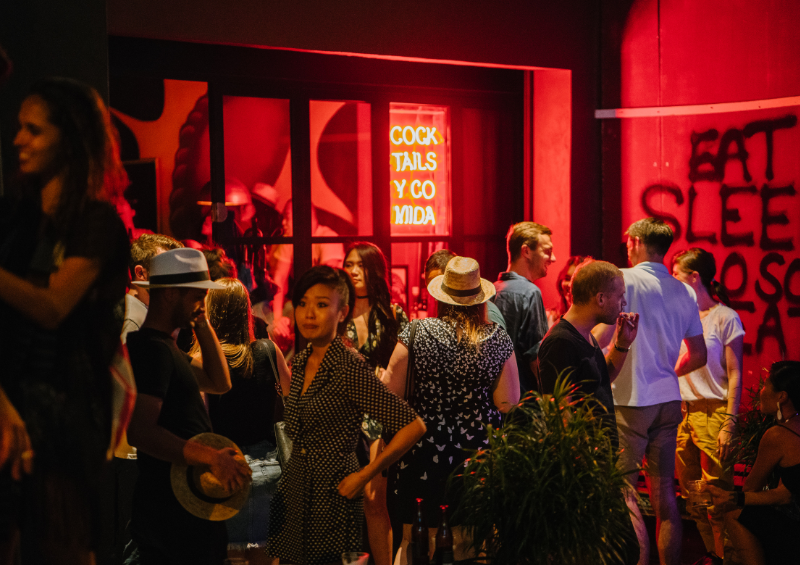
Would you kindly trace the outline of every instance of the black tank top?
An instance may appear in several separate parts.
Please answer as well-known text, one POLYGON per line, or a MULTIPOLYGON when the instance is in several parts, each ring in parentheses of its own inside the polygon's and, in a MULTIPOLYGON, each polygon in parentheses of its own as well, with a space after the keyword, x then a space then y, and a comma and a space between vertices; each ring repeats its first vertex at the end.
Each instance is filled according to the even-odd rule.
MULTIPOLYGON (((800 492, 800 464, 796 464, 788 467, 777 466, 776 473, 790 492, 796 497, 800 492)), ((781 424, 777 425, 800 437, 800 434, 799 434, 790 428, 781 424)))
POLYGON ((252 445, 266 440, 275 445, 274 427, 274 412, 277 396, 275 375, 267 355, 274 355, 265 339, 251 343, 254 363, 254 370, 252 376, 244 377, 240 369, 231 369, 232 389, 223 395, 208 395, 209 413, 214 432, 230 439, 240 446, 252 445))

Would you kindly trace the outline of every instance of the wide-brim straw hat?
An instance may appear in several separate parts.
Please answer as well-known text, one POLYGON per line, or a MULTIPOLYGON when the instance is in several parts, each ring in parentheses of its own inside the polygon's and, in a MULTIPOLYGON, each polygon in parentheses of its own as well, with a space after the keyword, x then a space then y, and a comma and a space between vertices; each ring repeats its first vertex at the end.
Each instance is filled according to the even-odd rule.
POLYGON ((224 289, 225 287, 210 280, 209 270, 206 259, 203 253, 196 249, 184 247, 170 250, 159 254, 151 259, 148 281, 131 281, 135 284, 152 288, 182 287, 212 289, 224 289))
MULTIPOLYGON (((195 466, 173 463, 171 469, 170 477, 173 492, 183 508, 195 516, 212 521, 219 521, 226 520, 236 515, 248 498, 252 482, 247 481, 240 489, 232 493, 226 490, 210 470, 209 466, 201 465, 195 466)), ((195 436, 190 440, 213 448, 217 450, 230 447, 235 449, 238 454, 242 457, 242 452, 236 444, 227 438, 213 433, 202 433, 195 436)))
POLYGON ((434 278, 428 285, 428 291, 433 297, 442 302, 459 306, 470 306, 484 303, 494 296, 496 292, 494 285, 487 280, 480 277, 479 266, 478 262, 472 258, 456 256, 451 259, 446 266, 445 273, 434 278))

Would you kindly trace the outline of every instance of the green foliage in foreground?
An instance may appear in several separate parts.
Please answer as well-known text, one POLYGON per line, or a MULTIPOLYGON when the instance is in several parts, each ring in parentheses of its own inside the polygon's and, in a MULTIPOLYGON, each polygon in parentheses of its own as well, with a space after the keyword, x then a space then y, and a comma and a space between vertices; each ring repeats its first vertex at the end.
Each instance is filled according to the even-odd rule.
POLYGON ((627 535, 632 534, 629 511, 623 497, 624 475, 616 468, 610 433, 602 427, 584 398, 570 398, 562 374, 552 398, 543 398, 533 391, 511 412, 499 429, 487 426, 489 447, 472 453, 463 474, 451 476, 452 486, 461 490, 457 517, 470 533, 477 553, 493 565, 562 564, 604 564, 621 562, 627 535))
POLYGON ((768 377, 769 370, 764 368, 757 384, 745 389, 737 421, 736 435, 734 441, 734 454, 731 465, 743 464, 748 472, 755 462, 758 446, 765 431, 777 423, 773 417, 762 414, 760 410, 760 390, 764 387, 765 373, 768 377))

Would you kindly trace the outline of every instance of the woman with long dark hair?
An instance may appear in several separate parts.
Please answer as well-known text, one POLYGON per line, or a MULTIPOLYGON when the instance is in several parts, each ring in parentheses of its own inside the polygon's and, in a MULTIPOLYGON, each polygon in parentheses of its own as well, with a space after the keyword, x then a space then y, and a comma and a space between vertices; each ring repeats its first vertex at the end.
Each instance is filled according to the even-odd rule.
MULTIPOLYGON (((355 302, 352 319, 346 325, 345 336, 364 357, 379 378, 387 366, 398 339, 398 334, 408 323, 408 318, 399 305, 392 304, 387 275, 388 268, 384 254, 376 245, 366 242, 355 242, 347 248, 343 267, 352 281, 355 292, 355 302)), ((371 550, 376 565, 391 565, 392 533, 386 498, 387 478, 381 474, 376 476, 365 488, 364 505, 371 550)), ((367 414, 361 427, 369 442, 363 451, 369 450, 369 461, 374 461, 384 446, 381 436, 381 425, 367 414)))
MULTIPOLYGON (((500 425, 501 414, 509 411, 519 400, 520 392, 517 368, 512 341, 499 324, 488 321, 486 303, 495 293, 495 286, 480 276, 478 263, 472 258, 454 257, 448 263, 444 274, 434 278, 428 285, 428 291, 437 301, 438 318, 420 319, 411 342, 411 326, 402 331, 384 378, 387 387, 400 397, 405 395, 410 349, 414 352, 413 408, 420 414, 428 429, 422 441, 400 459, 396 474, 391 479, 390 493, 396 500, 404 525, 404 538, 409 539, 413 500, 423 498, 424 517, 429 527, 434 528, 438 525, 440 504, 454 504, 458 496, 446 489, 447 479, 454 470, 464 465, 469 450, 483 448, 487 442, 483 425, 500 425)), ((456 559, 466 558, 461 529, 456 527, 456 559)))
POLYGON ((417 442, 425 431, 425 426, 413 410, 381 384, 370 366, 338 336, 349 319, 354 291, 350 278, 343 270, 320 265, 304 273, 296 283, 293 293, 295 324, 309 345, 295 356, 292 365, 291 391, 286 406, 286 429, 293 441, 291 456, 271 505, 268 553, 286 562, 314 565, 338 561, 344 551, 359 551, 362 543, 363 504, 361 494, 365 486, 417 442), (364 413, 373 415, 393 437, 376 459, 364 467, 360 466, 355 453, 355 447, 364 413))
POLYGON ((356 298, 352 319, 347 325, 345 336, 377 372, 378 376, 387 367, 396 343, 398 335, 410 321, 400 306, 391 302, 391 293, 387 278, 388 267, 385 256, 376 245, 366 242, 358 242, 350 245, 346 251, 343 267, 350 277, 354 285, 356 298))
MULTIPOLYGON (((716 266, 713 254, 700 248, 691 248, 677 253, 673 259, 673 275, 693 289, 696 294, 708 356, 705 366, 679 378, 680 390, 685 409, 683 420, 678 430, 676 458, 676 466, 683 496, 687 496, 688 482, 701 479, 727 490, 733 490, 732 446, 742 387, 742 362, 744 329, 737 313, 729 307, 727 298, 719 283, 715 280, 716 266)), ((701 508, 693 508, 692 513, 710 556, 723 558, 724 524, 720 516, 701 508)), ((681 355, 687 355, 686 346, 682 344, 681 355)))
MULTIPOLYGON (((277 399, 276 386, 277 380, 273 367, 278 373, 282 391, 288 392, 290 388, 290 373, 280 349, 267 340, 255 340, 250 300, 247 290, 239 280, 234 278, 222 278, 215 281, 226 288, 219 290, 210 290, 206 298, 206 310, 209 322, 216 332, 229 366, 232 389, 223 395, 208 395, 207 400, 210 419, 215 432, 230 439, 239 446, 252 470, 252 483, 249 498, 237 515, 225 522, 228 530, 229 555, 233 557, 245 556, 250 563, 268 563, 264 552, 269 524, 269 506, 280 472, 277 457, 274 430, 274 411, 277 399)), ((195 341, 190 352, 195 357, 200 356, 200 345, 195 341)))
POLYGON ((50 79, 34 84, 19 113, 19 130, 14 141, 19 161, 18 191, 0 204, 0 357, 3 361, 0 384, 23 420, 26 434, 19 433, 11 449, 31 473, 16 487, 5 470, 0 475, 0 526, 11 530, 0 533, 0 539, 13 539, 19 526, 24 563, 90 563, 97 532, 98 485, 111 434, 111 379, 108 367, 118 344, 123 319, 129 245, 124 226, 111 202, 120 196, 127 183, 109 114, 94 88, 69 79, 50 79))
POLYGON ((716 513, 726 512, 725 521, 730 539, 735 549, 737 563, 752 565, 797 563, 797 535, 800 529, 800 435, 800 361, 780 361, 774 363, 760 393, 760 409, 762 414, 774 417, 777 423, 765 432, 758 446, 756 460, 745 481, 742 492, 732 492, 709 484, 707 488, 711 494, 716 513))

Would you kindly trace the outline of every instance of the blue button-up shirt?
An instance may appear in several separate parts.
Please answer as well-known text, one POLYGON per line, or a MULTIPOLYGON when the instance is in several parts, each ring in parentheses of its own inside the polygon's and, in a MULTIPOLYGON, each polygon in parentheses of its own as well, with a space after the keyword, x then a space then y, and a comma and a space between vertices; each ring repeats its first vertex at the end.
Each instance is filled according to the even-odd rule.
POLYGON ((493 300, 502 314, 506 324, 506 330, 514 345, 516 359, 518 367, 521 391, 524 393, 530 390, 538 389, 538 382, 530 367, 531 362, 536 359, 540 344, 548 329, 547 319, 540 289, 532 282, 513 271, 500 273, 498 280, 494 283, 497 293, 493 300))

